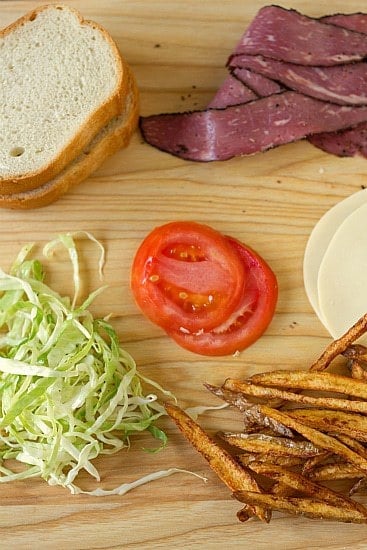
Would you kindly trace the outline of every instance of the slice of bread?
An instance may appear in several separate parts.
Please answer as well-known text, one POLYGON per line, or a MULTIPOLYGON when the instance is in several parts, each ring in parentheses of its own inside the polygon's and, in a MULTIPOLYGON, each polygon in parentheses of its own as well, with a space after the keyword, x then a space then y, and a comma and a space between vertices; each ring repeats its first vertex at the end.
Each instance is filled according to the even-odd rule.
POLYGON ((116 45, 108 33, 96 23, 85 20, 76 10, 61 4, 42 6, 29 13, 0 32, 0 194, 17 194, 38 187, 53 178, 71 162, 112 118, 118 116, 123 110, 128 90, 127 65, 121 57, 116 45))
POLYGON ((139 97, 136 82, 132 72, 128 68, 128 87, 127 96, 123 103, 123 113, 110 121, 94 138, 88 146, 84 148, 83 152, 75 159, 54 178, 37 188, 24 192, 7 195, 0 195, 0 208, 23 209, 31 209, 45 206, 55 201, 72 187, 85 179, 103 163, 105 159, 120 149, 127 146, 137 126, 139 115, 139 97))

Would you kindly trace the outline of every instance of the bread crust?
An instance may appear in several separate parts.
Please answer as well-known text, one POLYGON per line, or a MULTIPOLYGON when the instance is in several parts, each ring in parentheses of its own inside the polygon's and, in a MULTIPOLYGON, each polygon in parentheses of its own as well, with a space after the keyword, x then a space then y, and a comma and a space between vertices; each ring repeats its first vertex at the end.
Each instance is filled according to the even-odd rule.
POLYGON ((125 111, 122 116, 122 121, 109 131, 101 132, 101 136, 96 136, 90 147, 86 147, 82 153, 75 159, 54 178, 36 189, 10 195, 0 195, 0 208, 17 209, 32 209, 47 206, 59 198, 71 188, 87 178, 93 172, 110 156, 120 149, 127 147, 137 127, 139 116, 139 93, 135 78, 132 72, 128 67, 127 72, 127 97, 123 101, 125 111))
POLYGON ((62 4, 47 4, 36 8, 12 23, 0 32, 0 37, 4 37, 15 29, 35 19, 41 12, 51 8, 65 10, 73 13, 78 19, 81 26, 87 25, 99 30, 110 45, 111 49, 115 56, 118 75, 116 87, 111 97, 98 107, 78 130, 72 139, 66 143, 60 154, 43 167, 36 171, 9 178, 0 178, 0 194, 5 195, 18 195, 26 191, 38 188, 45 183, 56 177, 65 167, 71 163, 72 159, 76 158, 106 124, 113 118, 122 113, 128 92, 129 80, 128 76, 129 68, 127 62, 123 59, 115 42, 106 30, 96 22, 86 19, 75 9, 62 4))

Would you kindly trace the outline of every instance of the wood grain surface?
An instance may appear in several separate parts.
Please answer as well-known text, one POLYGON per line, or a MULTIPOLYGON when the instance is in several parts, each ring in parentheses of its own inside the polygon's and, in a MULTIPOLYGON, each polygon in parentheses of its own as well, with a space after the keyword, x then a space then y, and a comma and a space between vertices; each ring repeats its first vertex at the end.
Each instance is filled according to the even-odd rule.
MULTIPOLYGON (((61 232, 88 230, 106 245, 107 257, 104 282, 110 286, 92 307, 95 315, 114 314, 113 323, 125 348, 135 357, 139 370, 175 393, 181 405, 219 404, 203 387, 203 382, 220 383, 228 376, 239 377, 274 368, 307 368, 331 340, 309 305, 303 286, 302 263, 307 238, 318 219, 333 205, 367 184, 367 161, 362 159, 341 159, 325 154, 305 142, 284 146, 261 155, 219 163, 201 164, 182 161, 145 145, 137 132, 129 148, 116 154, 100 170, 59 201, 43 209, 24 212, 0 210, 0 248, 1 268, 8 269, 19 247, 30 240, 41 245, 61 232), (140 314, 129 291, 129 271, 135 249, 151 228, 174 219, 194 220, 208 224, 249 244, 267 259, 277 275, 280 293, 276 314, 265 336, 238 357, 206 358, 182 350, 140 314)), ((129 451, 96 462, 102 474, 101 486, 108 489, 156 470, 177 467, 191 470, 209 478, 206 483, 190 475, 179 474, 145 485, 122 497, 71 496, 65 489, 49 487, 44 481, 35 479, 1 486, 0 523, 0 548, 32 549, 185 548, 317 549, 367 548, 367 527, 314 521, 275 514, 270 526, 253 520, 241 525, 235 516, 239 506, 202 460, 186 443, 169 420, 162 422, 170 437, 167 450, 153 455, 141 450, 151 444, 149 437, 138 437, 129 451)), ((224 64, 236 41, 262 5, 263 1, 223 0, 83 0, 66 2, 107 28, 134 70, 141 93, 141 114, 204 108, 225 76, 224 64)), ((367 5, 361 1, 292 1, 278 2, 313 16, 342 11, 363 11, 367 5)), ((210 433, 220 429, 241 429, 241 417, 231 410, 210 411, 199 420, 210 433)), ((61 253, 48 266, 48 282, 64 292, 71 292, 70 267, 61 253)), ((96 252, 88 243, 81 242, 84 294, 100 284, 95 268, 96 252)), ((40 2, 0 0, 0 26, 5 26, 40 2)), ((82 475, 79 484, 86 488, 95 488, 94 482, 82 475)))

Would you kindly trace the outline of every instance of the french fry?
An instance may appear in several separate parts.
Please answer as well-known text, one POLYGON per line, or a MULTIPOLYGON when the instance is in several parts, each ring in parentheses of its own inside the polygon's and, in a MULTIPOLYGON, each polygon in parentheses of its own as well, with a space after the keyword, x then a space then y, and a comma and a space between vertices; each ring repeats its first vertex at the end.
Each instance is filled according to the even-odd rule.
MULTIPOLYGON (((288 428, 282 424, 262 414, 261 410, 259 409, 258 405, 254 405, 248 408, 244 413, 245 425, 247 424, 261 426, 267 429, 269 429, 274 433, 284 437, 293 438, 294 436, 292 431, 288 428)), ((271 405, 268 403, 269 407, 271 405)))
POLYGON ((255 473, 263 475, 283 485, 290 487, 298 492, 329 504, 358 511, 367 518, 367 509, 362 505, 345 496, 319 484, 297 473, 293 472, 281 467, 268 464, 253 463, 250 467, 255 473))
POLYGON ((325 392, 335 392, 358 398, 367 399, 367 384, 364 380, 352 379, 350 377, 337 374, 332 374, 328 372, 288 371, 284 370, 278 370, 254 375, 249 380, 254 384, 258 384, 264 386, 274 386, 284 388, 290 388, 306 390, 315 390, 325 392))
POLYGON ((344 434, 336 434, 335 437, 336 437, 343 443, 361 456, 365 457, 367 460, 367 449, 358 441, 357 441, 352 437, 348 435, 344 434))
POLYGON ((253 462, 260 463, 269 463, 269 464, 287 467, 302 466, 305 462, 304 457, 297 457, 285 455, 275 455, 271 453, 267 453, 245 454, 244 453, 237 456, 237 460, 243 465, 247 467, 253 462))
POLYGON ((365 370, 357 359, 350 359, 348 362, 348 367, 350 370, 352 378, 360 380, 363 380, 367 382, 367 371, 365 370))
MULTIPOLYGON (((208 462, 211 468, 232 492, 244 489, 255 491, 261 491, 256 481, 247 469, 243 468, 230 454, 216 444, 214 440, 190 417, 181 409, 177 406, 167 403, 165 407, 168 414, 176 424, 185 437, 208 462)), ((255 515, 264 522, 269 522, 271 515, 269 511, 261 506, 251 505, 247 511, 249 515, 255 515)))
POLYGON ((321 371, 325 370, 336 357, 344 352, 352 344, 366 332, 367 328, 367 314, 364 314, 344 335, 330 343, 321 355, 311 366, 309 370, 312 371, 321 371))
POLYGON ((294 495, 295 492, 294 489, 287 485, 281 482, 277 482, 270 488, 269 492, 273 495, 281 497, 288 497, 294 495))
POLYGON ((306 460, 303 464, 302 471, 302 475, 307 476, 308 476, 311 471, 312 471, 320 464, 324 461, 331 457, 332 455, 329 451, 325 451, 314 457, 312 457, 306 460))
POLYGON ((336 463, 320 465, 307 473, 309 478, 315 481, 328 481, 348 479, 353 479, 361 477, 361 471, 353 465, 345 462, 336 463))
POLYGON ((361 456, 335 438, 310 427, 306 426, 297 420, 285 413, 269 407, 265 405, 260 405, 263 413, 277 420, 302 435, 306 439, 321 449, 329 451, 342 457, 347 461, 351 463, 358 468, 365 474, 367 474, 367 460, 365 457, 361 456))
POLYGON ((254 453, 270 453, 276 456, 277 455, 292 457, 299 457, 306 458, 320 454, 321 450, 317 447, 308 441, 296 441, 291 439, 260 434, 230 433, 227 432, 223 433, 219 432, 218 435, 224 440, 231 445, 246 451, 254 453))
POLYGON ((342 399, 333 397, 316 397, 278 389, 278 388, 255 385, 250 382, 233 379, 228 378, 224 383, 222 387, 226 390, 241 392, 248 396, 266 399, 272 399, 277 398, 296 403, 300 403, 313 406, 360 413, 367 414, 367 401, 354 401, 346 399, 342 399))
POLYGON ((316 409, 293 409, 286 412, 292 417, 309 426, 317 429, 323 431, 349 435, 358 441, 367 442, 367 416, 362 415, 355 413, 350 413, 338 410, 316 409))
POLYGON ((319 519, 352 523, 366 523, 367 520, 364 514, 357 510, 332 505, 310 498, 281 497, 268 494, 264 494, 246 491, 241 491, 234 494, 235 498, 241 502, 251 505, 256 505, 266 507, 269 509, 287 512, 293 515, 301 515, 313 519, 319 519))
POLYGON ((221 387, 215 386, 204 382, 204 386, 212 393, 223 400, 231 405, 235 406, 237 408, 242 412, 246 411, 250 407, 253 405, 242 393, 234 392, 230 390, 226 390, 221 387))

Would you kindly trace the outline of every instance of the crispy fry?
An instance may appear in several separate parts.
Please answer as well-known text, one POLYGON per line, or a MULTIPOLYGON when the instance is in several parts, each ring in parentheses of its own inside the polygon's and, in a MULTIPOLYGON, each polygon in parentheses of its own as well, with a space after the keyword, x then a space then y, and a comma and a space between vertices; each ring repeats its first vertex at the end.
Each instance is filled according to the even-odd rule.
POLYGON ((282 424, 262 414, 260 408, 256 404, 244 411, 245 423, 250 423, 253 425, 262 426, 281 436, 292 438, 294 437, 293 432, 288 428, 282 424))
POLYGON ((324 461, 331 457, 332 455, 329 451, 325 451, 314 457, 311 457, 304 462, 303 464, 302 471, 302 475, 307 476, 308 476, 311 471, 324 461))
POLYGON ((362 505, 345 496, 314 482, 299 474, 278 466, 266 464, 253 463, 250 467, 254 472, 268 477, 277 482, 290 487, 298 492, 335 506, 339 506, 351 510, 357 510, 367 518, 367 509, 362 505))
POLYGON ((352 463, 364 473, 367 474, 367 459, 361 456, 339 441, 335 438, 321 432, 313 428, 306 426, 297 420, 285 413, 269 407, 265 405, 261 405, 262 412, 279 421, 296 431, 316 446, 323 449, 342 456, 345 460, 352 463))
MULTIPOLYGON (((180 408, 171 404, 166 404, 165 407, 168 414, 176 424, 183 434, 188 440, 202 455, 206 459, 213 470, 232 492, 243 489, 247 489, 253 491, 260 491, 259 486, 248 470, 244 468, 228 453, 217 445, 211 437, 192 419, 180 408)), ((263 521, 270 522, 270 515, 269 511, 260 506, 255 505, 248 508, 247 512, 257 516, 263 521)))
POLYGON ((223 388, 233 391, 242 392, 247 395, 259 398, 277 398, 296 403, 301 403, 305 405, 310 405, 318 407, 323 407, 331 409, 342 410, 367 414, 367 401, 354 401, 346 399, 342 399, 333 397, 315 397, 287 391, 271 387, 259 386, 246 381, 232 379, 228 379, 223 383, 223 388))
POLYGON ((292 417, 309 426, 323 431, 349 435, 358 441, 367 442, 367 416, 362 415, 355 413, 350 413, 338 410, 316 409, 293 409, 286 412, 292 417))
MULTIPOLYGON (((275 465, 287 467, 291 467, 303 465, 305 460, 304 457, 298 457, 286 455, 276 455, 273 453, 262 453, 246 454, 244 453, 237 456, 237 459, 242 465, 247 466, 253 462, 263 463, 267 463, 275 465)), ((325 453, 321 453, 322 455, 325 453)))
MULTIPOLYGON (((348 435, 344 434, 336 434, 335 437, 337 437, 339 440, 361 456, 367 459, 367 449, 358 441, 348 435)), ((330 434, 333 435, 335 434, 330 434)))
POLYGON ((250 407, 253 405, 242 393, 235 392, 228 390, 226 390, 221 387, 216 386, 206 383, 204 383, 205 388, 215 395, 231 405, 235 406, 237 408, 242 412, 246 411, 250 407))
POLYGON ((260 434, 230 433, 227 432, 218 434, 221 438, 231 445, 246 451, 248 452, 257 453, 266 452, 275 455, 289 456, 306 458, 316 455, 323 451, 308 441, 295 441, 291 439, 260 434))
POLYGON ((288 485, 287 485, 281 482, 276 482, 270 489, 269 491, 272 495, 282 497, 289 497, 295 494, 295 490, 288 485))
POLYGON ((248 520, 249 519, 248 512, 248 507, 247 505, 241 509, 237 512, 237 517, 240 522, 244 522, 248 520))
POLYGON ((326 392, 329 391, 336 392, 363 399, 367 399, 367 383, 363 380, 351 379, 350 377, 337 374, 332 374, 328 372, 289 371, 284 370, 279 370, 266 373, 256 374, 250 378, 251 383, 267 386, 275 386, 283 388, 290 388, 306 390, 314 390, 326 392))
POLYGON ((246 491, 243 491, 233 494, 240 502, 244 502, 249 505, 261 505, 270 509, 286 512, 295 515, 301 515, 313 519, 319 519, 352 523, 367 523, 367 518, 358 510, 352 510, 348 508, 343 508, 339 506, 335 506, 310 498, 280 497, 268 494, 263 494, 246 491))
POLYGON ((367 314, 364 314, 344 335, 330 343, 321 355, 311 366, 309 370, 312 371, 321 371, 325 370, 336 357, 344 352, 352 344, 366 332, 367 328, 367 314))
POLYGON ((308 477, 315 481, 327 481, 347 479, 353 479, 361 477, 361 471, 353 465, 345 462, 340 463, 326 464, 319 466, 308 472, 308 477))
POLYGON ((359 360, 355 359, 350 359, 348 362, 348 367, 350 370, 352 378, 360 380, 365 380, 363 381, 367 382, 367 372, 361 365, 359 360))

